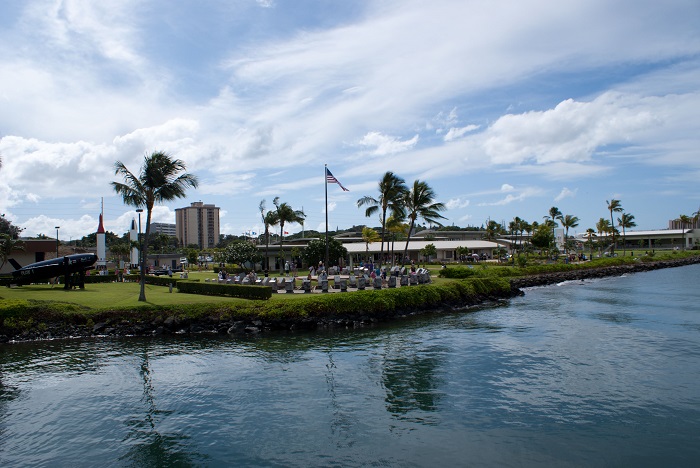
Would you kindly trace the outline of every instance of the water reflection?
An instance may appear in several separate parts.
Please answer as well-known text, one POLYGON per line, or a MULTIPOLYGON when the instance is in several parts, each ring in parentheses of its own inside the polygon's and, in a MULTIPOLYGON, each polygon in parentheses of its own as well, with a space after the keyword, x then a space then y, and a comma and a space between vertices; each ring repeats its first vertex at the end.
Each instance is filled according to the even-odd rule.
POLYGON ((436 418, 430 418, 426 415, 412 414, 417 411, 429 413, 437 410, 441 394, 439 388, 444 383, 439 373, 442 363, 441 356, 446 349, 437 346, 433 346, 426 349, 417 349, 411 346, 399 346, 395 348, 389 347, 386 352, 391 354, 386 356, 383 362, 382 382, 386 391, 386 398, 387 410, 394 416, 432 424, 436 422, 436 418))
POLYGON ((149 356, 149 346, 144 341, 143 348, 139 354, 140 362, 139 376, 142 380, 143 389, 141 400, 144 412, 143 417, 135 416, 124 421, 129 430, 121 443, 129 447, 128 451, 118 459, 123 462, 128 462, 130 466, 141 466, 145 467, 162 466, 192 466, 192 459, 196 454, 189 452, 185 442, 188 437, 182 433, 170 433, 162 434, 159 427, 163 419, 170 415, 170 411, 159 410, 156 403, 156 391, 154 387, 152 371, 149 356))

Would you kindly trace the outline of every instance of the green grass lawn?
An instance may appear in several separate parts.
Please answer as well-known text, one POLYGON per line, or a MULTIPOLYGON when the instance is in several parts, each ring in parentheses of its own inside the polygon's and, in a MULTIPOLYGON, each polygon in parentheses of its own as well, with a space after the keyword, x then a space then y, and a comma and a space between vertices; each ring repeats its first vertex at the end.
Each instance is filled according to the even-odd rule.
MULTIPOLYGON (((124 309, 137 308, 141 306, 174 306, 210 304, 249 305, 254 301, 236 298, 178 293, 176 287, 171 294, 166 286, 146 285, 146 303, 138 302, 139 284, 135 282, 129 283, 88 283, 83 290, 65 290, 59 285, 52 287, 48 285, 29 285, 16 288, 0 288, 0 300, 21 300, 53 302, 74 304, 94 310, 124 309)), ((273 294, 270 302, 286 302, 299 300, 309 295, 301 294, 273 294)), ((428 265, 434 284, 439 285, 454 281, 453 279, 437 277, 442 267, 438 265, 428 265)), ((218 276, 212 271, 190 271, 189 279, 198 279, 203 282, 208 278, 213 280, 218 276)), ((699 254, 697 252, 665 252, 654 257, 659 260, 699 254)), ((489 270, 499 270, 510 267, 503 265, 483 264, 484 272, 479 271, 479 276, 488 276, 489 270)), ((451 265, 447 268, 454 268, 458 265, 451 265)), ((483 269, 480 264, 477 269, 483 269)), ((274 278, 279 274, 273 274, 274 278)))
POLYGON ((223 303, 228 304, 245 303, 249 301, 243 299, 178 293, 176 288, 171 294, 168 287, 151 285, 146 285, 146 303, 138 302, 139 288, 139 283, 96 283, 85 285, 85 289, 64 290, 59 284, 53 288, 49 285, 28 285, 15 288, 0 288, 0 300, 18 300, 51 301, 76 304, 96 310, 133 308, 145 305, 158 305, 162 306, 196 304, 216 304, 223 303))
MULTIPOLYGON (((85 289, 64 290, 61 285, 27 285, 16 288, 0 288, 0 300, 17 300, 50 301, 74 304, 96 310, 137 308, 146 305, 166 306, 171 305, 206 304, 225 304, 229 305, 250 303, 250 300, 235 298, 178 293, 176 287, 171 294, 168 287, 151 285, 146 284, 146 303, 138 302, 139 290, 139 284, 134 282, 127 283, 89 283, 85 285, 85 289)), ((217 279, 217 274, 210 270, 208 271, 189 271, 189 278, 203 282, 207 279, 217 279)), ((309 295, 297 294, 273 294, 270 301, 277 302, 299 300, 309 295)), ((441 267, 432 265, 429 268, 436 284, 453 281, 449 279, 436 277, 441 267)), ((270 277, 279 277, 279 274, 271 274, 270 277)), ((179 277, 179 273, 175 273, 174 277, 179 277)))

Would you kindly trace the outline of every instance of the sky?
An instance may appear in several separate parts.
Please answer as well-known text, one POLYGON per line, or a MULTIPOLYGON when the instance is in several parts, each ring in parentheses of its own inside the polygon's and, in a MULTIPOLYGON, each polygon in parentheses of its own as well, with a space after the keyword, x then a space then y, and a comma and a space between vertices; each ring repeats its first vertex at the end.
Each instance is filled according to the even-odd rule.
MULTIPOLYGON (((378 197, 378 180, 389 170, 411 183, 425 180, 446 206, 444 225, 480 226, 492 219, 507 224, 515 217, 541 222, 552 206, 581 219, 571 234, 593 228, 600 217, 609 218, 606 200, 619 199, 626 213, 634 214, 638 229, 666 229, 668 220, 700 209, 700 3, 696 0, 525 0, 521 1, 421 0, 177 0, 2 0, 0 12, 0 213, 24 229, 24 235, 44 234, 70 240, 95 232, 103 208, 106 229, 122 235, 137 214, 113 192, 114 163, 120 161, 137 174, 146 155, 162 150, 183 161, 201 183, 184 198, 155 207, 152 221, 175 223, 175 209, 199 201, 219 206, 222 234, 261 233, 260 201, 272 210, 274 197, 307 214, 303 228, 324 231, 327 208, 330 229, 380 225, 378 217, 366 218, 356 201, 366 195, 378 197), (326 208, 324 163, 349 192, 329 183, 326 208)), ((287 232, 302 231, 301 225, 285 225, 287 232)))

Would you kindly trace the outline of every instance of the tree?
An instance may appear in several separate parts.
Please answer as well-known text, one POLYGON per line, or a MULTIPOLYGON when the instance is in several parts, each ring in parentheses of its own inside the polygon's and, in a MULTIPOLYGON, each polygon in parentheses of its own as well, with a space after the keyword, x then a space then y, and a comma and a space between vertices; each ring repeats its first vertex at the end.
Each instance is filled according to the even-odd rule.
POLYGON ((186 248, 184 251, 185 257, 187 258, 188 266, 195 266, 198 264, 199 260, 199 250, 197 245, 197 248, 186 248))
POLYGON ((284 255, 282 247, 283 246, 284 226, 287 223, 303 223, 305 216, 303 212, 299 210, 295 210, 288 204, 284 202, 279 204, 279 197, 274 197, 273 202, 276 208, 276 218, 277 222, 280 226, 280 248, 279 252, 284 255))
POLYGON ((405 219, 397 217, 397 214, 393 214, 387 218, 386 228, 391 235, 391 250, 392 266, 395 260, 394 245, 396 240, 400 240, 405 236, 408 229, 408 224, 405 223, 405 219))
POLYGON ((593 254, 593 245, 592 238, 596 236, 595 231, 593 228, 588 228, 586 231, 586 237, 588 238, 588 242, 590 251, 590 256, 592 260, 593 254))
POLYGON ((0 236, 0 260, 2 260, 2 263, 0 263, 0 270, 2 268, 9 258, 10 258, 14 251, 20 251, 24 250, 24 242, 18 239, 14 238, 10 235, 3 232, 0 236))
POLYGON ((559 219, 565 229, 565 233, 564 242, 566 251, 568 254, 568 247, 567 242, 569 229, 574 228, 578 226, 579 218, 575 216, 569 215, 560 215, 558 219, 559 219))
POLYGON ((392 171, 387 171, 378 184, 379 197, 364 196, 357 201, 357 207, 367 206, 365 213, 366 217, 370 217, 379 212, 381 216, 381 243, 379 263, 380 268, 383 260, 384 246, 387 217, 387 211, 399 218, 404 218, 404 211, 403 207, 404 195, 407 190, 404 179, 396 175, 392 171))
POLYGON ((498 234, 502 233, 502 228, 500 224, 493 220, 490 220, 486 227, 486 234, 485 236, 487 240, 491 241, 495 240, 498 234))
POLYGON ((552 230, 550 226, 550 222, 544 222, 546 223, 538 224, 535 228, 531 240, 532 245, 537 248, 541 250, 548 249, 552 244, 554 239, 554 235, 552 230))
MULTIPOLYGON (((303 250, 301 256, 308 265, 316 265, 321 261, 325 261, 326 243, 325 237, 311 240, 303 250)), ((330 266, 334 265, 338 259, 346 258, 348 254, 347 249, 343 246, 341 242, 331 236, 328 240, 329 260, 330 266)))
POLYGON ((120 161, 115 162, 115 175, 121 175, 125 183, 117 182, 110 183, 117 194, 121 195, 125 204, 133 207, 146 209, 146 231, 142 245, 140 267, 140 288, 139 301, 146 302, 145 291, 145 266, 148 252, 152 211, 155 204, 173 200, 177 198, 183 198, 188 187, 196 188, 198 184, 197 177, 186 172, 186 167, 184 162, 178 159, 173 159, 168 153, 158 151, 145 156, 138 176, 134 174, 120 161))
POLYGON ((431 243, 425 246, 420 250, 420 254, 426 258, 426 262, 429 262, 431 257, 436 256, 437 254, 437 249, 435 245, 431 243))
POLYGON ((366 245, 366 256, 368 256, 369 243, 370 244, 380 240, 379 234, 373 229, 365 226, 362 230, 362 238, 366 245))
POLYGON ((121 260, 123 256, 128 256, 131 250, 131 245, 127 242, 121 241, 110 245, 109 249, 111 254, 117 256, 118 260, 121 260))
POLYGON ((247 263, 251 263, 255 270, 255 263, 261 260, 262 258, 258 250, 253 243, 246 241, 238 241, 230 244, 220 253, 226 263, 234 263, 239 264, 242 268, 247 263))
POLYGON ((626 255, 626 229, 632 228, 636 226, 636 222, 634 220, 634 215, 626 213, 623 213, 619 219, 618 217, 618 226, 622 227, 623 237, 623 256, 626 255))
MULTIPOLYGON (((596 229, 598 233, 598 237, 601 238, 603 234, 609 234, 611 230, 611 226, 609 221, 604 218, 601 217, 597 223, 596 224, 596 229)), ((600 239, 598 242, 600 248, 600 246, 602 242, 600 239)), ((607 236, 606 238, 606 244, 607 242, 607 236)))
POLYGON ((686 246, 685 237, 685 227, 691 225, 693 221, 693 220, 690 216, 686 215, 680 215, 679 218, 681 225, 683 244, 682 249, 685 250, 685 244, 686 246))
POLYGON ((611 254, 614 255, 615 245, 615 231, 614 226, 615 224, 613 214, 615 212, 623 212, 623 208, 620 200, 612 199, 609 201, 606 200, 607 207, 610 212, 610 227, 612 228, 611 232, 612 236, 612 241, 611 254))
POLYGON ((20 228, 14 225, 6 218, 4 214, 0 216, 0 234, 5 234, 9 235, 13 239, 18 239, 20 234, 23 230, 23 228, 20 228))
POLYGON ((264 227, 264 236, 266 244, 265 255, 263 269, 269 272, 269 249, 270 231, 270 227, 277 225, 279 221, 277 211, 267 211, 265 206, 266 202, 264 199, 260 201, 259 208, 261 217, 264 227))
POLYGON ((437 219, 446 219, 439 213, 446 209, 445 205, 439 202, 435 202, 435 193, 431 187, 425 182, 416 179, 409 191, 404 192, 403 201, 403 205, 406 216, 409 220, 409 225, 403 258, 406 258, 412 230, 417 219, 422 219, 427 223, 442 226, 437 219))
POLYGON ((543 217, 546 223, 548 224, 552 231, 552 245, 555 241, 555 236, 554 231, 557 226, 556 220, 562 216, 562 212, 556 207, 552 206, 549 210, 547 215, 543 217))

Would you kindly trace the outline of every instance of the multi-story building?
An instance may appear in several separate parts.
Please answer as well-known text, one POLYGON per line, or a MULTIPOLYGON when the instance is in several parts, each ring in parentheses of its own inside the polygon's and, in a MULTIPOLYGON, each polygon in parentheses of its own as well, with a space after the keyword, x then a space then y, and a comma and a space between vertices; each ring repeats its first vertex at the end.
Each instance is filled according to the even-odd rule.
POLYGON ((191 244, 196 244, 201 249, 207 249, 215 247, 219 240, 220 227, 219 222, 219 207, 199 201, 200 202, 194 202, 188 207, 176 209, 176 236, 180 245, 184 247, 191 244))
POLYGON ((166 223, 150 223, 150 234, 164 234, 172 237, 176 237, 176 224, 166 223))

